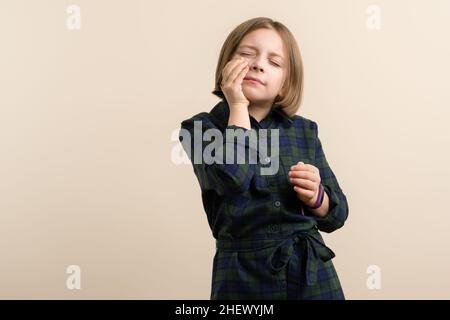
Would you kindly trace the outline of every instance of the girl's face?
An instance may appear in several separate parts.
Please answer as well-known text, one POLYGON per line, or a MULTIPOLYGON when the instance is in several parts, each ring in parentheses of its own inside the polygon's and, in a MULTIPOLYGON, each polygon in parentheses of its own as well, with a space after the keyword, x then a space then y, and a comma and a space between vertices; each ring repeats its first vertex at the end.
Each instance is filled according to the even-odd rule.
POLYGON ((244 94, 251 103, 261 103, 273 101, 277 95, 283 96, 281 89, 284 83, 288 64, 287 54, 282 40, 278 33, 274 30, 268 29, 258 29, 249 33, 242 39, 235 52, 232 58, 241 57, 249 61, 249 69, 242 83, 242 89, 244 94), (247 77, 252 77, 261 81, 261 83, 248 80, 247 77))

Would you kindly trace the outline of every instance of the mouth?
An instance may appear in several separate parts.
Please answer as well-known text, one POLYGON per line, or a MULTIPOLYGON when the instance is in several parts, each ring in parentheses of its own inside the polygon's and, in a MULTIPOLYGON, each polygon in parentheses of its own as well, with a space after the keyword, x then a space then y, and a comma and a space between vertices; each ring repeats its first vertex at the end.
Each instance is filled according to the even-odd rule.
POLYGON ((260 79, 253 77, 249 76, 245 76, 247 77, 244 77, 244 81, 245 80, 251 83, 258 83, 262 85, 264 85, 263 81, 260 80, 260 79))

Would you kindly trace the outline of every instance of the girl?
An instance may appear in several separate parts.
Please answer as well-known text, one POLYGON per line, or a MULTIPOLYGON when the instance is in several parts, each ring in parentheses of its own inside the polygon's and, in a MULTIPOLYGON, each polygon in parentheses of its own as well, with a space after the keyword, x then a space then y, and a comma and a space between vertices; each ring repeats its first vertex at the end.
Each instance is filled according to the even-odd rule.
POLYGON ((343 226, 348 216, 347 199, 326 159, 318 134, 318 123, 296 114, 300 106, 303 84, 303 70, 300 52, 293 35, 283 24, 264 17, 258 17, 244 22, 234 29, 227 38, 221 51, 216 72, 216 84, 213 93, 222 99, 210 112, 203 112, 181 122, 180 140, 193 165, 194 172, 199 182, 203 204, 213 236, 216 240, 216 252, 213 261, 211 299, 344 299, 344 294, 331 259, 336 255, 325 245, 319 231, 331 232, 343 226), (217 140, 219 148, 215 148, 215 154, 237 154, 238 161, 198 161, 190 152, 195 149, 203 156, 209 151, 207 134, 198 142, 198 128, 202 134, 209 129, 216 134, 231 130, 245 134, 244 141, 217 140), (261 139, 263 130, 268 141, 278 147, 268 156, 256 148, 250 141, 250 133, 258 135, 261 139), (258 162, 243 161, 242 150, 256 152, 258 162), (263 170, 275 165, 274 174, 264 174, 263 170))

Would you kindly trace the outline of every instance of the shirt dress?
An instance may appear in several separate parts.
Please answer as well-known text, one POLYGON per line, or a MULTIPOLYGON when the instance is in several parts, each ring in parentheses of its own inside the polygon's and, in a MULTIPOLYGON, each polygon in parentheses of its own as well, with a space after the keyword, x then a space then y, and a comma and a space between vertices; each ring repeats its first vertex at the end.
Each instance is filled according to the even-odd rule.
POLYGON ((259 136, 264 128, 268 136, 267 151, 264 155, 247 140, 242 141, 223 138, 222 153, 232 147, 237 155, 238 148, 253 149, 257 155, 257 161, 218 161, 209 164, 205 161, 193 161, 194 147, 203 150, 214 140, 195 139, 196 123, 201 125, 201 134, 208 129, 216 129, 223 133, 228 129, 249 130, 235 125, 228 125, 229 107, 225 99, 214 106, 210 112, 202 112, 181 122, 179 140, 190 159, 201 190, 202 203, 216 244, 216 249, 213 261, 210 299, 345 299, 338 276, 331 260, 336 254, 325 245, 319 231, 330 233, 344 225, 348 215, 347 199, 326 159, 318 134, 318 123, 298 115, 289 116, 273 105, 268 115, 259 122, 250 115, 251 129, 259 136), (298 197, 288 177, 290 167, 300 161, 316 166, 320 171, 321 182, 329 198, 329 212, 323 219, 312 214, 298 197), (270 129, 278 129, 279 153, 270 154, 272 141, 275 137, 270 129), (278 162, 278 172, 271 174, 263 173, 262 169, 270 167, 274 160, 278 162), (187 133, 192 138, 185 138, 187 133))

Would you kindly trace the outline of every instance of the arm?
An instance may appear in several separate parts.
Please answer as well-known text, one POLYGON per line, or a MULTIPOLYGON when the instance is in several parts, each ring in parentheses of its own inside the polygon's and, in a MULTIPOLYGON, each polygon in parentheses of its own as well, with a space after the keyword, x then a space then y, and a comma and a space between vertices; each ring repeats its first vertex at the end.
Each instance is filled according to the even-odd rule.
POLYGON ((249 118, 248 106, 244 104, 241 104, 237 105, 230 105, 230 112, 229 116, 228 125, 235 125, 239 127, 245 128, 249 130, 251 129, 250 116, 249 118))
POLYGON ((324 152, 322 146, 318 133, 318 128, 317 123, 314 123, 316 140, 315 155, 315 165, 320 171, 321 182, 325 190, 324 201, 321 207, 314 210, 308 209, 306 210, 318 214, 317 221, 319 230, 329 233, 334 231, 342 227, 347 219, 349 210, 347 200, 332 170, 329 165, 324 152))
POLYGON ((329 209, 329 198, 326 192, 324 192, 324 196, 322 204, 319 208, 313 209, 307 209, 311 212, 318 217, 323 218, 328 215, 329 209))
MULTIPOLYGON (((181 129, 179 139, 193 166, 194 172, 198 180, 202 190, 214 190, 220 195, 227 195, 245 192, 249 187, 257 166, 245 160, 245 155, 249 153, 252 148, 247 138, 242 141, 235 139, 229 140, 223 137, 222 142, 216 150, 216 154, 223 155, 222 161, 213 162, 208 165, 203 156, 205 149, 211 142, 205 140, 203 135, 205 130, 210 129, 215 129, 215 134, 222 135, 221 131, 216 129, 206 117, 197 118, 193 117, 181 123, 181 129), (226 163, 226 150, 232 150, 237 157, 230 163, 226 163), (194 154, 196 150, 200 153, 199 161, 195 161, 194 154), (201 129, 197 126, 201 123, 201 129), (197 128, 197 139, 195 135, 197 128)), ((227 129, 237 129, 249 133, 249 129, 232 124, 228 124, 227 129)))

